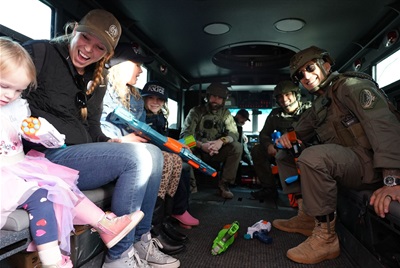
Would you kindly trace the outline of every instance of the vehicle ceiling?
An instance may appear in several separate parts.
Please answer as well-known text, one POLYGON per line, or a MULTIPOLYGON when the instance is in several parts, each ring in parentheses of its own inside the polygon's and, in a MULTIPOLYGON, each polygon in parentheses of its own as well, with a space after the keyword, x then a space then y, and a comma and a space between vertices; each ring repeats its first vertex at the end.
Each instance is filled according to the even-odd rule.
POLYGON ((140 43, 149 54, 155 55, 158 61, 166 65, 170 70, 180 75, 189 85, 204 82, 218 81, 241 85, 253 85, 276 84, 279 80, 289 78, 288 62, 291 56, 298 51, 313 45, 327 49, 336 60, 335 70, 343 69, 357 56, 381 44, 382 40, 377 38, 393 27, 398 27, 400 6, 398 0, 338 0, 334 1, 292 0, 269 1, 265 0, 170 0, 88 0, 83 2, 94 7, 104 8, 114 13, 121 22, 125 41, 129 39, 140 43), (305 22, 304 28, 294 32, 280 32, 273 26, 278 20, 296 18, 305 22), (210 35, 202 31, 205 26, 215 22, 222 22, 230 25, 230 31, 221 35, 210 35), (225 50, 221 57, 216 58, 216 53, 225 50))

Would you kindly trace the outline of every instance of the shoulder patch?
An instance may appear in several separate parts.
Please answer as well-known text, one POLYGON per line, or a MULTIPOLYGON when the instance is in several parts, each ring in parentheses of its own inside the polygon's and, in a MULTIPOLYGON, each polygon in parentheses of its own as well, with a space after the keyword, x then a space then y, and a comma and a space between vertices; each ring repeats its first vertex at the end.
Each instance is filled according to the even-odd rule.
POLYGON ((377 96, 371 91, 367 89, 363 89, 360 93, 359 98, 360 103, 363 109, 372 109, 374 106, 377 100, 377 96))

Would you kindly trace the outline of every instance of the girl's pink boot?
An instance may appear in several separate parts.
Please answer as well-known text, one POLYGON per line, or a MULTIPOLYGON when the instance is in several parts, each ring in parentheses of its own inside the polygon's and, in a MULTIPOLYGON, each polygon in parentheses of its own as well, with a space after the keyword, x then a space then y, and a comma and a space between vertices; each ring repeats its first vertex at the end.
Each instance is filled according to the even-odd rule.
POLYGON ((195 218, 187 211, 186 210, 183 214, 179 215, 171 215, 171 217, 172 217, 179 221, 182 227, 187 229, 191 229, 194 225, 195 226, 199 225, 199 220, 195 218))

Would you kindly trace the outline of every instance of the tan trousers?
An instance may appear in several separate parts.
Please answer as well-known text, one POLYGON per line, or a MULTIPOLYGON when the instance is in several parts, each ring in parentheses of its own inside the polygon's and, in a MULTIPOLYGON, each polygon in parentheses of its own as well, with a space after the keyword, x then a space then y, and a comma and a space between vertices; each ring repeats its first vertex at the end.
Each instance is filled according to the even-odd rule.
POLYGON ((338 186, 339 185, 355 189, 359 189, 362 185, 362 180, 365 170, 365 163, 362 163, 356 153, 349 148, 334 144, 325 144, 321 145, 317 145, 306 148, 301 154, 297 163, 301 173, 300 180, 288 185, 284 182, 287 177, 297 174, 297 168, 293 159, 289 153, 284 150, 280 150, 276 156, 276 161, 278 166, 280 179, 285 193, 302 193, 304 210, 308 215, 313 216, 327 215, 335 211, 336 207, 338 186))
POLYGON ((207 163, 214 162, 224 163, 221 180, 224 182, 233 184, 235 182, 237 170, 241 159, 243 148, 241 143, 235 141, 225 145, 220 149, 218 154, 212 156, 202 151, 197 150, 196 153, 203 161, 207 163))

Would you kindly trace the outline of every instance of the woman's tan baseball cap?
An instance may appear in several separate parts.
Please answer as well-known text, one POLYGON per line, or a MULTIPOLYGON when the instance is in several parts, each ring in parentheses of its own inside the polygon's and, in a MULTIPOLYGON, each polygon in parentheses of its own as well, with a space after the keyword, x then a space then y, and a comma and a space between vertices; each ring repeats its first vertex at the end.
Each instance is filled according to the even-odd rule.
POLYGON ((81 19, 77 26, 76 31, 81 32, 87 32, 96 36, 106 47, 108 52, 113 51, 117 45, 121 35, 122 31, 121 26, 118 20, 110 12, 100 9, 96 9, 91 11, 81 19))

